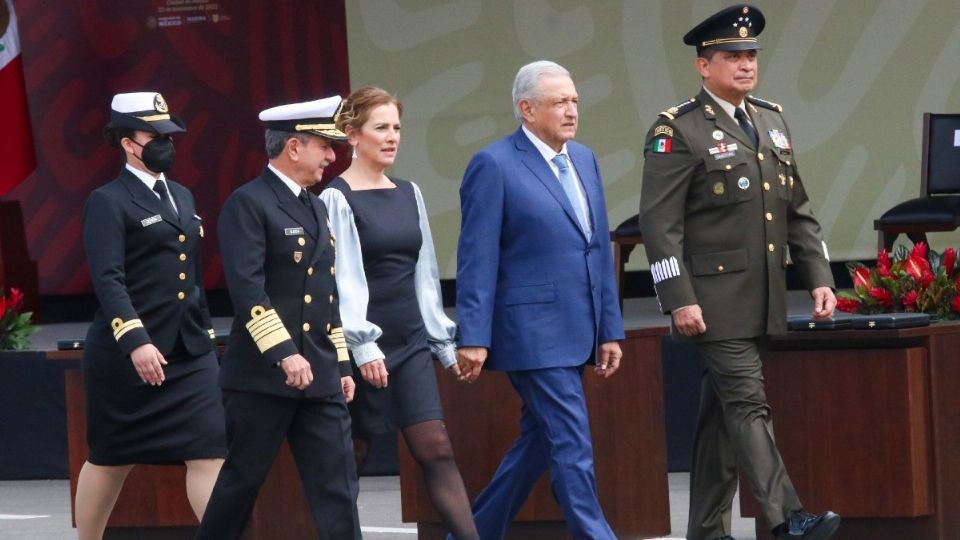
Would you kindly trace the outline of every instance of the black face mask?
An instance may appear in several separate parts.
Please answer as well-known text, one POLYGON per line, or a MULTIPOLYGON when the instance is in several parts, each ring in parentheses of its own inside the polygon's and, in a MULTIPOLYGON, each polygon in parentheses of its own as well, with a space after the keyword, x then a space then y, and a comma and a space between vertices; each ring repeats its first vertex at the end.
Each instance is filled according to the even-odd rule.
POLYGON ((159 137, 149 141, 144 146, 132 139, 129 139, 143 149, 141 161, 149 170, 159 174, 169 171, 174 163, 175 151, 172 139, 168 137, 159 137))

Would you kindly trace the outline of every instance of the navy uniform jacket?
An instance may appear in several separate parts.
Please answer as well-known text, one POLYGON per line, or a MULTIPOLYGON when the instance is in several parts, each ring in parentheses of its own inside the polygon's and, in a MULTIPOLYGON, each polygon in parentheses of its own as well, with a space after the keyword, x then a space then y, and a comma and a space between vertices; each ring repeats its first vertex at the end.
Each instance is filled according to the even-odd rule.
POLYGON ((178 217, 138 178, 125 168, 118 178, 92 192, 84 208, 83 229, 85 250, 94 288, 101 305, 87 334, 87 345, 119 350, 126 356, 141 345, 152 342, 164 356, 171 352, 179 334, 190 355, 199 356, 212 350, 213 332, 202 283, 200 253, 203 230, 192 195, 186 188, 167 179, 167 185, 179 212, 178 217))
POLYGON ((757 149, 739 126, 704 90, 696 98, 661 113, 647 135, 640 209, 640 225, 661 308, 665 314, 685 305, 700 304, 708 331, 691 339, 701 341, 749 338, 786 332, 786 269, 789 257, 808 289, 834 285, 824 241, 799 174, 789 132, 778 105, 750 96, 745 103, 760 139, 757 149))
POLYGON ((341 393, 341 377, 352 374, 341 325, 335 277, 335 241, 329 229, 325 207, 311 194, 312 213, 271 170, 265 169, 261 176, 238 188, 228 199, 223 207, 218 226, 223 266, 235 313, 233 325, 220 369, 220 384, 226 390, 262 393, 292 398, 319 398, 341 393), (286 375, 277 362, 298 352, 310 362, 314 377, 312 384, 304 392, 285 385, 286 375))

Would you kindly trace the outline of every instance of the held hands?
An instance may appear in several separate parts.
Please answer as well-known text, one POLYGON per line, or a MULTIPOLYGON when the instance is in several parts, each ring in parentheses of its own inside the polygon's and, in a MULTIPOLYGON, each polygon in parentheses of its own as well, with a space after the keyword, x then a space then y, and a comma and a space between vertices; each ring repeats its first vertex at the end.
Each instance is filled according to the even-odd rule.
POLYGON ((619 367, 622 354, 619 342, 613 342, 607 342, 600 345, 599 351, 594 370, 596 374, 608 379, 619 367))
POLYGON ((814 301, 813 316, 816 319, 828 319, 832 317, 837 302, 833 290, 829 287, 819 287, 810 292, 814 301))
POLYGON ((165 378, 162 366, 167 364, 167 362, 157 348, 151 342, 140 346, 133 350, 130 356, 136 370, 142 381, 153 386, 158 386, 162 384, 165 378))
POLYGON ((381 358, 364 364, 358 367, 365 381, 377 388, 386 388, 388 383, 388 373, 385 367, 384 359, 381 358))
POLYGON ((310 364, 301 354, 295 354, 283 359, 280 364, 282 368, 287 376, 285 383, 289 386, 302 390, 308 387, 313 381, 313 376, 310 364))
POLYGON ((480 375, 482 367, 488 355, 488 350, 484 347, 463 347, 456 350, 457 363, 460 373, 458 380, 470 383, 474 382, 480 375))
POLYGON ((706 325, 703 319, 702 310, 698 304, 693 304, 673 310, 672 315, 674 325, 681 334, 685 336, 694 336, 706 332, 706 325))
POLYGON ((351 376, 345 376, 341 378, 341 387, 347 403, 351 402, 354 398, 356 385, 351 376))

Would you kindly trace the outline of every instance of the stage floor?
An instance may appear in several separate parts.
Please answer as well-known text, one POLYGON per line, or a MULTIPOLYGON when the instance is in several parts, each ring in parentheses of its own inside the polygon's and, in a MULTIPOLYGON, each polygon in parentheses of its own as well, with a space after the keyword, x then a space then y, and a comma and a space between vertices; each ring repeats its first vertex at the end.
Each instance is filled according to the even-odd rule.
MULTIPOLYGON (((76 538, 76 531, 70 526, 69 487, 67 480, 40 480, 36 481, 0 481, 0 539, 63 540, 76 538)), ((358 505, 364 538, 375 540, 414 540, 416 536, 416 525, 401 522, 399 476, 365 477, 360 479, 361 487, 358 505)), ((672 537, 682 538, 686 531, 689 475, 685 473, 670 473, 669 479, 672 537)), ((732 534, 739 540, 756 540, 753 518, 739 518, 739 496, 735 501, 733 528, 732 534)))

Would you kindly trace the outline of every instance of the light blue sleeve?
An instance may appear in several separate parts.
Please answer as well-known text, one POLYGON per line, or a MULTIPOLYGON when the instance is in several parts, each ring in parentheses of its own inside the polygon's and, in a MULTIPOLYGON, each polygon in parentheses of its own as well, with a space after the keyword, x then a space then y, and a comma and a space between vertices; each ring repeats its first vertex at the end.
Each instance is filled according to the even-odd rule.
POLYGON ((411 182, 415 192, 418 210, 422 242, 415 270, 415 284, 417 298, 431 350, 446 369, 456 363, 455 344, 457 327, 455 323, 445 315, 443 307, 437 260, 427 213, 422 195, 418 186, 411 182))
POLYGON ((343 194, 339 190, 331 188, 321 192, 320 198, 326 206, 331 225, 336 241, 336 278, 340 311, 345 338, 357 366, 379 359, 384 359, 384 354, 375 342, 382 336, 382 329, 366 319, 369 297, 369 293, 363 265, 361 246, 352 210, 343 194))

